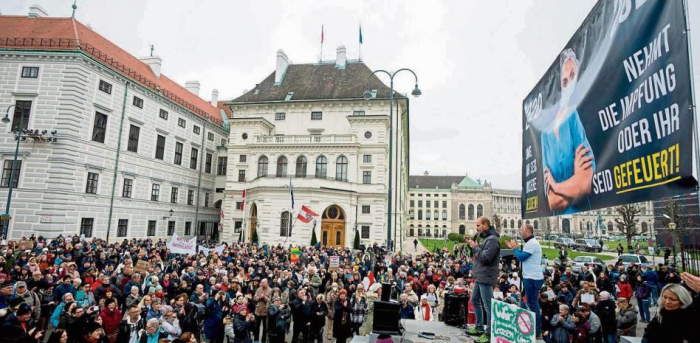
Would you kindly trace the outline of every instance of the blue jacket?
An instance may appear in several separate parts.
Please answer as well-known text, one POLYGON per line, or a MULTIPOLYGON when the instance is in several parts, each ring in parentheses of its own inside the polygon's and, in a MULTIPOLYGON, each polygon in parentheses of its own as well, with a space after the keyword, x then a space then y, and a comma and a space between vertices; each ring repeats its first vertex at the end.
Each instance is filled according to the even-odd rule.
POLYGON ((206 314, 208 315, 204 321, 203 326, 203 331, 207 339, 215 339, 219 337, 223 331, 223 317, 222 308, 221 304, 212 297, 207 300, 206 305, 206 314))
POLYGON ((652 269, 648 269, 648 270, 642 273, 642 276, 647 283, 651 286, 653 286, 657 285, 659 280, 658 275, 656 271, 652 269))
POLYGON ((53 301, 56 302, 62 302, 63 300, 63 296, 68 293, 75 295, 75 289, 73 285, 71 284, 62 283, 54 288, 53 295, 53 301))
POLYGON ((406 307, 401 306, 400 317, 402 319, 415 319, 415 314, 413 306, 412 307, 409 303, 406 307))

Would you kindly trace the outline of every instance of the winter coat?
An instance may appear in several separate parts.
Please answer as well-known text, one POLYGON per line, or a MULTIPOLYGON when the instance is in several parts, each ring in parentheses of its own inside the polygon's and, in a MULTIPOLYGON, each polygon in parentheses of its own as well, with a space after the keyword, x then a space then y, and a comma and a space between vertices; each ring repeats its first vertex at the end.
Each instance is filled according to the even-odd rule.
POLYGON ((634 294, 638 301, 649 299, 649 298, 651 294, 651 287, 646 283, 648 282, 644 282, 642 283, 637 285, 636 289, 634 294))
POLYGON ((333 319, 334 311, 334 306, 331 305, 334 304, 338 297, 338 293, 331 290, 326 293, 325 300, 327 304, 332 304, 328 306, 328 313, 327 315, 329 319, 333 319))
POLYGON ((652 343, 656 342, 671 343, 680 343, 686 340, 692 343, 696 343, 700 342, 700 329, 697 324, 700 323, 700 295, 695 295, 693 302, 689 307, 672 311, 668 311, 662 308, 660 311, 661 317, 657 314, 646 327, 642 339, 642 343, 652 343))
POLYGON ((32 307, 33 307, 32 316, 33 320, 39 320, 41 313, 41 301, 38 295, 34 291, 27 290, 24 294, 20 295, 15 293, 10 299, 22 298, 23 302, 32 307))
POLYGON ((29 336, 28 332, 34 326, 32 319, 28 324, 26 330, 23 328, 21 323, 13 312, 12 314, 8 315, 6 319, 2 325, 2 334, 3 342, 14 343, 33 343, 37 342, 33 338, 29 336))
POLYGON ((560 315, 561 314, 557 313, 550 322, 553 328, 551 335, 552 341, 558 343, 568 343, 570 331, 574 330, 575 328, 572 317, 567 315, 562 322, 559 322, 560 315))
POLYGON ((628 282, 622 283, 623 282, 618 282, 617 287, 618 285, 619 291, 617 295, 618 298, 623 297, 621 298, 626 298, 629 302, 632 296, 632 290, 631 286, 628 282))
POLYGON ((174 319, 171 323, 167 320, 163 320, 161 324, 161 327, 163 331, 169 335, 170 339, 176 338, 180 336, 182 334, 182 330, 180 327, 178 319, 174 319))
POLYGON ((499 273, 500 245, 499 239, 500 235, 492 226, 487 231, 481 234, 481 240, 478 245, 474 250, 474 262, 473 275, 476 281, 477 282, 490 285, 495 285, 497 281, 499 273))
POLYGON ((246 317, 236 314, 236 318, 235 318, 233 323, 226 326, 225 331, 226 336, 230 342, 237 343, 251 343, 250 331, 254 329, 256 323, 246 321, 246 317))
POLYGON ((143 318, 139 318, 134 327, 129 323, 129 319, 127 318, 121 321, 120 321, 118 334, 117 338, 116 343, 129 343, 132 332, 136 332, 138 338, 141 331, 145 329, 145 321, 143 318))
POLYGON ((350 315, 352 311, 348 299, 348 306, 344 306, 338 298, 334 305, 333 335, 333 337, 338 338, 346 338, 351 335, 350 331, 351 327, 351 320, 350 315))
POLYGON ((222 306, 220 302, 215 300, 214 298, 210 298, 207 302, 206 307, 206 311, 208 314, 207 318, 204 321, 203 327, 203 331, 205 335, 208 339, 215 339, 221 336, 223 329, 223 317, 222 306))
POLYGON ((630 304, 627 308, 620 310, 616 317, 618 330, 617 331, 618 337, 625 336, 636 337, 637 317, 638 311, 634 306, 630 304))
POLYGON ((325 326, 325 322, 328 311, 328 306, 325 302, 319 303, 315 301, 311 306, 311 332, 317 332, 325 326))
POLYGON ((360 335, 363 335, 371 333, 373 328, 374 308, 374 303, 379 300, 378 294, 373 292, 369 292, 366 294, 367 304, 367 312, 366 310, 365 320, 362 325, 360 329, 360 335))
POLYGON ((122 315, 120 310, 116 308, 111 312, 108 307, 104 307, 100 312, 100 316, 103 322, 103 327, 106 334, 111 334, 119 330, 119 325, 122 318, 122 315))
POLYGON ((599 317, 601 325, 603 335, 615 334, 617 329, 616 313, 615 312, 616 306, 613 300, 607 299, 609 300, 603 300, 598 302, 593 310, 594 313, 599 317))
POLYGON ((415 316, 416 320, 421 321, 425 321, 425 319, 426 311, 430 311, 429 321, 437 321, 436 317, 436 313, 433 311, 432 307, 428 306, 427 308, 421 304, 419 304, 415 309, 415 316))
POLYGON ((573 339, 572 343, 588 343, 591 335, 590 333, 591 329, 590 325, 588 321, 576 324, 575 323, 575 328, 573 332, 573 339))

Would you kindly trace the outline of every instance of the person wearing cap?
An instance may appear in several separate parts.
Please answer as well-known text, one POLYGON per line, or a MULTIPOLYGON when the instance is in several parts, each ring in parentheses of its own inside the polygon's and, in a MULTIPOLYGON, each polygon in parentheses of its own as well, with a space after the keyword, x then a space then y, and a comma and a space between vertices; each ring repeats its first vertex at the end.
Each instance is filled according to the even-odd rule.
POLYGON ((28 289, 27 283, 23 281, 18 281, 15 286, 15 292, 10 299, 18 298, 23 300, 23 302, 33 308, 32 314, 32 318, 36 321, 40 320, 41 310, 41 301, 38 295, 34 292, 28 289))
POLYGON ((84 329, 82 338, 84 343, 109 343, 109 339, 101 325, 95 322, 87 323, 84 329))
POLYGON ((224 320, 225 330, 225 334, 229 341, 235 343, 251 343, 250 331, 252 331, 255 325, 255 319, 253 314, 247 314, 247 308, 245 304, 240 304, 234 307, 235 318, 232 320, 229 316, 224 320))
POLYGON ((21 303, 16 312, 9 314, 2 325, 2 337, 12 338, 12 342, 35 342, 40 340, 43 336, 44 332, 37 329, 33 320, 31 319, 32 313, 31 307, 25 303, 21 303))
POLYGON ((55 303, 60 302, 65 294, 69 293, 73 295, 75 294, 75 289, 72 283, 72 277, 69 275, 64 275, 60 280, 59 285, 55 286, 53 292, 53 300, 55 303))
POLYGON ((9 309, 10 307, 9 302, 10 302, 13 291, 14 282, 10 280, 3 280, 0 284, 0 319, 5 318, 8 314, 9 309))

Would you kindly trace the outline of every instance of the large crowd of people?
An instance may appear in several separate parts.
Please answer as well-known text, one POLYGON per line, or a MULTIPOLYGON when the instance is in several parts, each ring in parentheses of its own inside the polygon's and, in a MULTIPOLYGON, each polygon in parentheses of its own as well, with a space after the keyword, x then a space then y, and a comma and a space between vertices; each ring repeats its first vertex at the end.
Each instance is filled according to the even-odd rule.
POLYGON ((513 256, 502 256, 498 233, 483 216, 477 220, 477 237, 467 237, 467 243, 448 250, 417 255, 388 251, 376 245, 357 250, 316 246, 298 247, 299 254, 291 255, 291 247, 226 242, 222 253, 173 254, 162 240, 134 239, 108 243, 100 239, 30 237, 21 241, 2 241, 0 245, 0 342, 180 343, 217 342, 247 343, 254 341, 284 343, 291 335, 291 343, 333 341, 345 343, 354 336, 372 333, 375 302, 381 298, 382 284, 391 284, 391 298, 400 302, 400 318, 426 321, 444 321, 446 316, 445 295, 460 290, 470 295, 465 316, 466 331, 478 342, 489 342, 490 302, 495 299, 527 308, 536 313, 537 335, 548 342, 619 342, 620 336, 636 336, 638 322, 647 322, 642 342, 696 342, 700 341, 699 308, 700 278, 666 265, 639 268, 634 265, 585 266, 574 274, 564 250, 550 268, 528 223, 519 230, 524 244, 512 241, 506 243, 514 252, 513 256), (658 308, 654 317, 650 315, 650 307, 658 308), (331 267, 331 260, 339 263, 331 267))

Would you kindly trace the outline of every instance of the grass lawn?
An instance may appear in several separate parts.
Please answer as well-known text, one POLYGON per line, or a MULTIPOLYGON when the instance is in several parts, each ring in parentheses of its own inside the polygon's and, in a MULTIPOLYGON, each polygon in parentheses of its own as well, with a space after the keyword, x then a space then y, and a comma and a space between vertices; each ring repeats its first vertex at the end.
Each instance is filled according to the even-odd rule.
MULTIPOLYGON (((577 257, 582 255, 587 256, 593 256, 605 261, 613 260, 617 257, 608 255, 583 252, 568 250, 567 252, 568 260, 572 260, 577 257)), ((552 260, 558 257, 558 250, 553 248, 549 248, 543 247, 542 252, 548 259, 552 260)))
MULTIPOLYGON (((604 243, 608 251, 610 251, 615 252, 617 248, 618 244, 621 244, 625 250, 626 252, 627 250, 627 241, 625 240, 617 240, 609 241, 605 240, 604 243)), ((641 248, 645 250, 645 252, 648 248, 648 243, 649 242, 645 241, 643 242, 639 242, 641 248)), ((636 244, 638 243, 633 241, 632 245, 636 250, 636 244)))
POLYGON ((454 245, 459 243, 452 241, 440 239, 419 239, 420 243, 430 252, 435 252, 435 250, 436 246, 438 250, 443 248, 445 245, 451 252, 454 248, 454 245))

